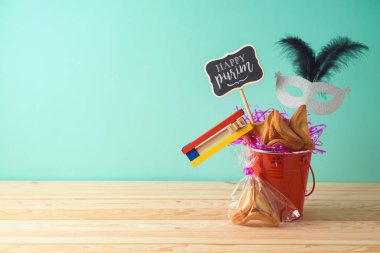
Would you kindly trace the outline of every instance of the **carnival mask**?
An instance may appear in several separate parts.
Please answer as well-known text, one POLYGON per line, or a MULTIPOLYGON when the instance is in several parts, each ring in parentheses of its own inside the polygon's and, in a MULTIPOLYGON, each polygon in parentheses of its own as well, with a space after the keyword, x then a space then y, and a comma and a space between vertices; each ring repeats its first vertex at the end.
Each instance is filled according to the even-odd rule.
POLYGON ((341 105, 346 96, 350 91, 349 87, 344 88, 343 90, 331 84, 324 82, 311 82, 301 77, 297 76, 281 76, 281 73, 277 72, 276 75, 277 80, 276 85, 276 91, 278 98, 282 104, 290 108, 298 108, 301 104, 306 104, 309 109, 316 114, 328 114, 332 113, 338 109, 341 105), (290 95, 286 89, 286 85, 290 85, 301 89, 303 93, 303 97, 297 97, 290 95), (315 95, 320 93, 324 93, 334 96, 331 100, 327 102, 319 102, 313 98, 315 95))

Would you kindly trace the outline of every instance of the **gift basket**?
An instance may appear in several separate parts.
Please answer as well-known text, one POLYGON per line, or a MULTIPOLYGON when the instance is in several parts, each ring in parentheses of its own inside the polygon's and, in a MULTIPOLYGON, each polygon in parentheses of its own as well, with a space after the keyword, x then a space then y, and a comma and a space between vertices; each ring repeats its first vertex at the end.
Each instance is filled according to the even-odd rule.
POLYGON ((251 220, 263 220, 277 226, 282 221, 290 221, 302 217, 305 196, 311 195, 315 187, 315 179, 311 164, 312 152, 321 153, 325 151, 315 148, 322 145, 319 139, 326 125, 313 125, 307 121, 306 105, 301 105, 293 116, 289 119, 287 114, 273 109, 265 111, 255 110, 253 119, 260 122, 253 124, 253 129, 251 134, 235 141, 233 145, 244 144, 240 159, 245 172, 246 176, 237 186, 232 195, 233 200, 229 208, 229 217, 234 224, 244 224, 251 220), (312 191, 307 192, 306 188, 310 169, 313 181, 312 191), (251 192, 256 199, 252 201, 251 205, 247 204, 246 198, 251 192))
POLYGON ((311 164, 312 154, 323 154, 321 136, 326 127, 326 124, 312 124, 310 118, 310 112, 321 115, 332 113, 340 107, 350 90, 349 88, 341 89, 325 81, 347 64, 350 60, 357 57, 369 49, 363 44, 351 41, 348 37, 338 37, 332 40, 317 54, 308 44, 298 37, 286 37, 278 42, 284 52, 292 61, 297 76, 283 76, 278 71, 275 75, 276 81, 275 91, 280 102, 285 106, 291 108, 297 108, 296 112, 290 117, 284 109, 278 110, 271 108, 265 110, 255 107, 252 114, 243 89, 246 85, 260 82, 264 77, 264 72, 257 56, 256 48, 250 45, 246 45, 233 52, 207 62, 205 66, 205 70, 215 96, 222 97, 235 90, 239 90, 245 106, 246 112, 239 108, 231 115, 202 135, 184 147, 182 151, 188 158, 193 167, 197 166, 223 148, 229 145, 238 145, 243 147, 239 153, 239 159, 244 170, 244 177, 236 186, 231 195, 232 200, 228 208, 228 217, 233 224, 242 225, 256 221, 261 221, 276 227, 282 222, 288 222, 301 218, 304 210, 304 200, 315 190, 315 176, 311 164), (287 84, 300 89, 304 93, 302 97, 291 96, 286 88, 287 84), (313 97, 318 96, 325 100, 327 94, 333 96, 332 100, 320 102, 313 97), (306 190, 310 173, 312 181, 311 191, 306 190))

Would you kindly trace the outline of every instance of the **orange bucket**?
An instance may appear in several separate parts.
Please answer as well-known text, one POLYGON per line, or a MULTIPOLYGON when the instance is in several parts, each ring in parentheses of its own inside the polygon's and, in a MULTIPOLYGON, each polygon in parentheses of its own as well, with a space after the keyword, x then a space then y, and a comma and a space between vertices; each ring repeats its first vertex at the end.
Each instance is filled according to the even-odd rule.
POLYGON ((295 206, 302 217, 305 196, 311 195, 315 187, 315 178, 310 164, 312 152, 310 151, 303 151, 291 153, 279 153, 252 149, 252 167, 255 174, 268 182, 288 198, 295 206), (313 178, 313 186, 311 191, 305 195, 309 169, 311 170, 313 178))

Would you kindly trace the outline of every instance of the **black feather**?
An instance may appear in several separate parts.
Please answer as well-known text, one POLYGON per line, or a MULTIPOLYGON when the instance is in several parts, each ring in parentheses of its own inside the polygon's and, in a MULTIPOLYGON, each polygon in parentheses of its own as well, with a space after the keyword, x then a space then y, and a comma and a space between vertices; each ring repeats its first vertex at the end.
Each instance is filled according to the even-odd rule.
POLYGON ((284 38, 276 43, 282 48, 282 52, 292 61, 296 74, 301 76, 306 79, 311 81, 311 76, 316 62, 314 50, 309 46, 310 45, 298 37, 293 36, 289 36, 284 38))
POLYGON ((311 77, 311 81, 318 81, 327 80, 333 73, 337 73, 343 68, 348 66, 351 60, 358 58, 362 55, 368 50, 367 46, 361 43, 351 41, 348 37, 338 37, 331 40, 327 45, 323 47, 321 51, 318 55, 316 59, 316 63, 313 71, 311 77))

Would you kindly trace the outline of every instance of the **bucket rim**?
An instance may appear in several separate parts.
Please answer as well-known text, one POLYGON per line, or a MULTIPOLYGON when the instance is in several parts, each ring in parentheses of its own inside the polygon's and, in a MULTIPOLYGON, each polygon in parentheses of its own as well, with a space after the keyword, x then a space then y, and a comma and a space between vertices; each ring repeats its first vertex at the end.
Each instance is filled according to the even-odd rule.
POLYGON ((279 152, 273 151, 263 150, 252 148, 250 149, 254 152, 268 154, 275 154, 280 155, 285 154, 283 155, 288 154, 295 154, 293 155, 301 154, 310 153, 313 151, 311 150, 306 150, 290 152, 279 152))

